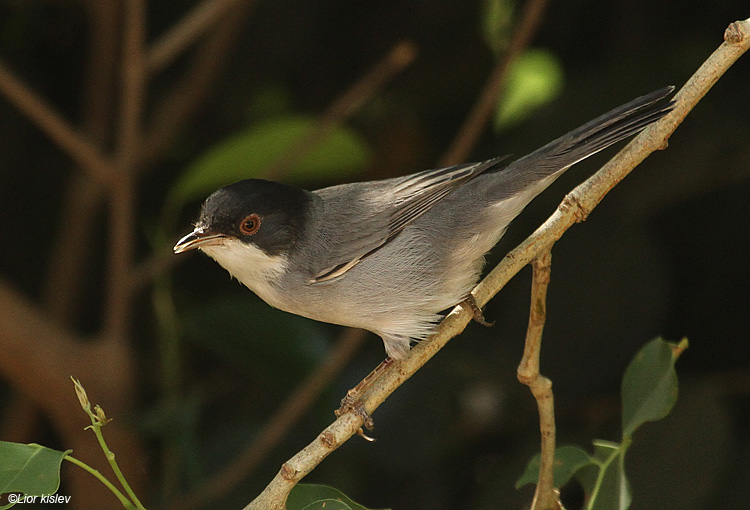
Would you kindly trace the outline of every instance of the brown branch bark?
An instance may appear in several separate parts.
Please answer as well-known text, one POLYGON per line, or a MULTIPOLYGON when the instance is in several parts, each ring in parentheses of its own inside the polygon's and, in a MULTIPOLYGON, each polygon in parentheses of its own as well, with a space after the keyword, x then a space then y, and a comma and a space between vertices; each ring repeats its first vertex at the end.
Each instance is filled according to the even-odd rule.
POLYGON ((67 122, 50 104, 36 94, 10 71, 4 63, 0 62, 0 92, 25 115, 33 123, 40 129, 97 182, 107 185, 113 173, 113 164, 104 154, 81 133, 67 122))
POLYGON ((105 311, 105 335, 122 339, 126 337, 130 314, 131 296, 128 276, 132 265, 133 253, 135 217, 135 180, 141 145, 141 120, 146 89, 145 56, 145 9, 144 0, 127 0, 125 4, 121 72, 122 87, 117 147, 117 174, 109 191, 110 214, 109 237, 107 300, 105 311))
POLYGON ((215 27, 218 23, 231 9, 236 7, 240 2, 247 2, 256 0, 204 0, 178 22, 164 35, 152 45, 148 52, 146 62, 148 72, 153 74, 163 69, 208 30, 215 27))
MULTIPOLYGON (((95 230, 92 224, 100 212, 104 203, 105 189, 86 172, 74 172, 66 190, 61 217, 52 251, 45 289, 45 303, 55 318, 65 324, 74 324, 78 315, 87 260, 93 248, 91 241, 95 230)), ((118 20, 119 4, 111 2, 90 2, 85 5, 88 9, 91 41, 81 104, 84 114, 84 129, 87 137, 100 147, 106 147, 111 139, 114 91, 119 27, 118 20)))
POLYGON ((212 33, 208 35, 193 57, 190 66, 181 79, 158 104, 154 110, 151 121, 145 130, 142 157, 142 165, 149 165, 169 148, 180 131, 205 99, 217 77, 223 68, 228 57, 228 51, 238 36, 254 6, 255 0, 238 3, 231 13, 219 19, 212 33))
MULTIPOLYGON (((691 109, 719 78, 750 46, 750 19, 733 23, 728 30, 723 44, 716 50, 678 93, 675 98, 677 103, 673 111, 659 121, 648 127, 593 176, 568 194, 553 215, 526 240, 508 254, 498 265, 472 292, 478 305, 483 306, 524 266, 550 248, 574 223, 581 220, 601 201, 608 191, 648 155, 665 146, 669 137, 691 109)), ((347 440, 363 425, 363 418, 353 413, 347 413, 337 419, 307 446, 284 464, 279 472, 259 496, 246 506, 244 510, 282 510, 290 490, 326 457, 347 440)), ((458 305, 441 323, 436 334, 430 340, 417 344, 405 359, 389 366, 362 397, 364 408, 371 415, 387 397, 420 368, 452 338, 460 333, 472 318, 471 311, 458 305)))
POLYGON ((554 415, 554 400, 551 380, 540 374, 540 361, 542 334, 546 318, 546 295, 550 279, 551 263, 551 252, 545 251, 532 261, 533 270, 530 312, 524 351, 517 373, 518 380, 529 387, 537 403, 540 423, 541 443, 541 451, 540 470, 535 494, 530 510, 562 510, 558 492, 555 490, 553 475, 556 431, 554 415))

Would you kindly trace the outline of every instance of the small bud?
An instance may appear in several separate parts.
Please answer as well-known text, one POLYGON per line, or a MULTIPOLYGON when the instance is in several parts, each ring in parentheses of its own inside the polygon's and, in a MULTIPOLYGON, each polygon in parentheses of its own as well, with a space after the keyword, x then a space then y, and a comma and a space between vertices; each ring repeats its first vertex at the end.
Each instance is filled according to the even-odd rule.
POLYGON ((96 418, 98 421, 100 426, 106 425, 111 420, 106 418, 106 416, 102 408, 98 405, 96 405, 94 409, 96 418))
POLYGON ((91 405, 85 390, 80 381, 70 376, 71 380, 73 381, 76 394, 80 404, 85 411, 90 414, 91 412, 91 405))

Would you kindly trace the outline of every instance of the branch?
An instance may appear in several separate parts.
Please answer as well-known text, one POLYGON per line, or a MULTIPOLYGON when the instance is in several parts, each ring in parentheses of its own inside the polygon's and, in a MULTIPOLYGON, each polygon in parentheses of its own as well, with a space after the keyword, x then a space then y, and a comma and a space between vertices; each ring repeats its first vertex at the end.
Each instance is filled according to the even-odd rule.
POLYGON ((358 81, 335 101, 318 120, 317 125, 285 151, 283 156, 276 161, 266 173, 267 178, 277 180, 297 162, 306 155, 332 130, 357 111, 391 79, 411 63, 416 55, 416 49, 412 42, 403 41, 399 43, 358 81))
POLYGON ((81 133, 71 125, 50 105, 19 80, 4 64, 0 61, 0 90, 7 98, 13 104, 33 123, 40 129, 65 152, 94 179, 100 183, 107 184, 114 172, 113 165, 106 156, 81 133))
POLYGON ((145 147, 142 151, 143 165, 151 163, 170 147, 174 139, 189 118, 202 103, 217 76, 223 67, 228 57, 228 51, 242 28, 254 2, 238 3, 230 15, 222 17, 210 37, 206 37, 203 43, 194 54, 188 69, 179 81, 158 104, 155 108, 144 138, 145 147))
MULTIPOLYGON (((98 468, 104 468, 107 462, 91 448, 84 422, 78 414, 70 411, 78 405, 68 383, 70 374, 84 374, 90 385, 96 388, 97 398, 107 402, 114 414, 125 416, 132 405, 132 389, 135 385, 132 354, 128 346, 121 343, 101 341, 86 341, 50 320, 44 311, 33 306, 4 281, 0 280, 0 349, 0 373, 25 397, 38 406, 55 425, 55 429, 62 444, 75 449, 81 459, 98 468)), ((139 485, 143 482, 143 466, 139 464, 145 457, 137 438, 125 425, 114 423, 111 429, 111 443, 121 450, 129 452, 119 460, 127 464, 126 470, 139 485)), ((73 475, 69 480, 72 484, 70 491, 78 496, 80 508, 101 508, 101 501, 107 501, 106 491, 91 487, 88 478, 73 475)))
MULTIPOLYGON (((99 215, 105 200, 105 189, 86 172, 74 172, 65 190, 60 218, 65 218, 59 224, 54 235, 44 292, 45 305, 56 319, 66 324, 75 324, 82 301, 82 293, 88 268, 86 263, 92 254, 93 240, 96 229, 91 224, 99 215)), ((118 3, 93 1, 86 4, 89 17, 89 34, 88 57, 81 95, 81 108, 84 112, 83 130, 88 138, 101 147, 107 146, 111 139, 111 130, 114 111, 115 77, 117 69, 117 50, 119 42, 118 3)))
POLYGON ((213 474, 212 478, 182 497, 171 503, 171 508, 187 510, 203 507, 209 502, 216 500, 248 477, 261 461, 281 440, 302 415, 307 412, 317 397, 349 362, 364 340, 366 332, 359 329, 345 328, 337 345, 316 370, 303 380, 292 395, 283 403, 254 440, 232 462, 217 473, 213 474))
POLYGON ((495 109, 498 97, 510 66, 528 45, 532 37, 536 32, 546 7, 547 0, 529 0, 526 4, 518 27, 512 37, 508 48, 493 70, 484 87, 477 101, 461 127, 453 142, 440 161, 439 166, 450 166, 465 161, 495 109))
MULTIPOLYGON (((725 42, 718 48, 675 96, 676 106, 672 112, 647 128, 592 177, 568 194, 553 215, 526 240, 508 254, 498 265, 472 292, 478 305, 483 306, 523 267, 551 247, 571 225, 581 220, 601 201, 608 191, 649 154, 665 146, 669 137, 691 109, 719 78, 750 46, 750 19, 731 24, 725 35, 725 42)), ((293 487, 326 457, 347 440, 363 425, 363 417, 348 412, 329 425, 315 440, 284 464, 279 472, 264 490, 245 510, 282 510, 287 496, 293 487)), ((461 332, 472 318, 471 311, 459 305, 446 316, 431 339, 416 345, 405 359, 388 367, 362 398, 365 410, 371 415, 386 398, 417 371, 452 338, 461 332)))
POLYGON ((149 73, 154 74, 164 68, 197 39, 216 24, 232 8, 240 2, 255 1, 253 0, 205 0, 186 15, 152 46, 148 52, 146 62, 149 73))
POLYGON ((551 381, 540 374, 540 354, 543 328, 546 320, 546 297, 551 268, 551 252, 545 251, 532 262, 533 272, 529 321, 523 356, 517 371, 518 380, 529 387, 537 403, 539 415, 541 438, 541 458, 538 482, 531 510, 558 510, 562 508, 558 494, 555 490, 553 477, 556 430, 554 416, 554 402, 551 381))
POLYGON ((117 144, 117 172, 109 193, 110 209, 107 300, 105 311, 105 334, 121 338, 127 329, 131 305, 129 279, 134 250, 135 200, 135 177, 141 149, 141 122, 146 88, 144 56, 145 38, 145 0, 128 0, 125 2, 121 77, 123 85, 120 106, 120 119, 117 144))

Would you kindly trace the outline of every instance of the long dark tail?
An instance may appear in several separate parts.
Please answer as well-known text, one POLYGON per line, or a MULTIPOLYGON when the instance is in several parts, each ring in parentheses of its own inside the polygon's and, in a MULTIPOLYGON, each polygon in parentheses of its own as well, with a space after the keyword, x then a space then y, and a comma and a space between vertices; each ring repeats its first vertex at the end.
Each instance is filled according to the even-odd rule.
POLYGON ((674 91, 674 86, 669 86, 640 97, 610 111, 551 142, 526 156, 510 164, 506 171, 510 174, 525 174, 533 179, 538 179, 555 174, 625 138, 632 136, 663 116, 672 109, 674 102, 665 99, 674 91))

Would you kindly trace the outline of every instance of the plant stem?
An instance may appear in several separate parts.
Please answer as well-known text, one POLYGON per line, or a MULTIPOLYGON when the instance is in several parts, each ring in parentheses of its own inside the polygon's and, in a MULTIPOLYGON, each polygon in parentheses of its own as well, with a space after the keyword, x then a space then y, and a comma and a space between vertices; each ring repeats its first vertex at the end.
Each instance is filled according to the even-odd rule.
POLYGON ((104 453, 106 458, 117 478, 138 510, 146 510, 130 486, 119 467, 115 458, 115 454, 109 449, 107 444, 101 431, 101 424, 100 424, 92 420, 92 426, 91 428, 95 434, 104 453))
POLYGON ((109 489, 120 501, 124 508, 128 509, 128 510, 136 508, 130 500, 114 485, 103 475, 97 470, 80 460, 75 458, 68 454, 62 458, 80 467, 91 474, 109 489))
POLYGON ((596 501, 599 492, 603 483, 604 477, 607 470, 614 460, 618 458, 624 458, 624 455, 632 442, 632 438, 629 436, 625 436, 622 443, 603 461, 597 461, 595 460, 599 468, 599 472, 594 487, 592 491, 587 505, 585 510, 592 510, 596 501))

